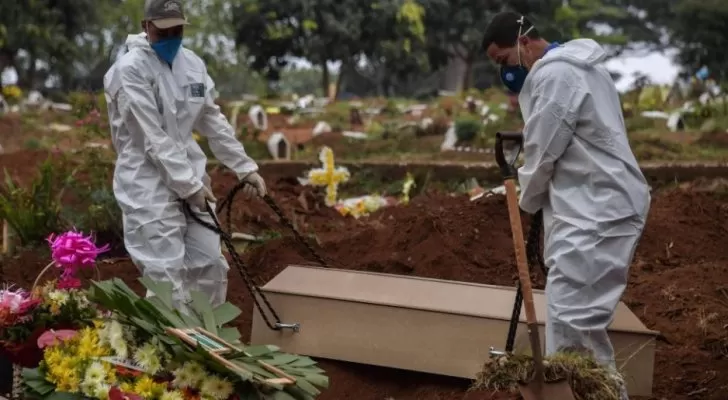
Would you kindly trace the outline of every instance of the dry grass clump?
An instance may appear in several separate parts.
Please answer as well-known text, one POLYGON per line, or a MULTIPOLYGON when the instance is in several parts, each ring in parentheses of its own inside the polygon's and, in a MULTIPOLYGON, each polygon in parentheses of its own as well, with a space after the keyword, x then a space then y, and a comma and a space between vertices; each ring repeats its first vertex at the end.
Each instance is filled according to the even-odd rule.
MULTIPOLYGON (((545 381, 550 382, 565 379, 569 382, 576 400, 618 400, 620 396, 620 378, 610 371, 597 363, 593 356, 583 351, 565 350, 545 358, 545 381)), ((483 370, 476 378, 473 389, 503 392, 518 392, 519 382, 527 382, 533 374, 533 360, 529 355, 506 355, 494 356, 485 363, 483 370)))

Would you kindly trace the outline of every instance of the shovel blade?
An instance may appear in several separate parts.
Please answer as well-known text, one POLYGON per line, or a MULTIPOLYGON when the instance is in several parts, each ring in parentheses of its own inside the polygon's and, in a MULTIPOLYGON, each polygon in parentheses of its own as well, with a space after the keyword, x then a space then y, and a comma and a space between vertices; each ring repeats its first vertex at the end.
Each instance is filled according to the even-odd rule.
POLYGON ((576 400, 570 386, 566 380, 558 380, 558 381, 538 383, 534 381, 519 385, 519 390, 524 400, 576 400))

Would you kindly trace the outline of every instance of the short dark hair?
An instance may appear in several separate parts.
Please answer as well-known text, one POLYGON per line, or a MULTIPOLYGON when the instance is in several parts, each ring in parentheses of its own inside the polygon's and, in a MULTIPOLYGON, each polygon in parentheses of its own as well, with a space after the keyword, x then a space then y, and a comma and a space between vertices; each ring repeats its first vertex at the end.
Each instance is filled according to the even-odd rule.
MULTIPOLYGON (((497 14, 492 19, 486 29, 481 47, 485 52, 491 44, 495 44, 499 47, 506 48, 515 46, 519 36, 519 28, 521 35, 534 25, 531 21, 521 14, 510 11, 506 11, 497 14)), ((534 27, 525 35, 530 38, 535 39, 541 38, 538 30, 534 27)))

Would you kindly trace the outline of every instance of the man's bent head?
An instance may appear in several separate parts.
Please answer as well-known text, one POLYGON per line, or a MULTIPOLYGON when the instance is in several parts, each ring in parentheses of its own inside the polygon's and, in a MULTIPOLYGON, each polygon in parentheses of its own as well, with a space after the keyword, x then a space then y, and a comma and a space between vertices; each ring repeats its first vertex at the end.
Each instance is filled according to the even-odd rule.
POLYGON ((161 40, 168 39, 177 38, 181 39, 184 31, 184 26, 188 24, 184 12, 181 0, 145 0, 144 18, 142 21, 142 28, 146 33, 150 43, 155 43, 161 40))

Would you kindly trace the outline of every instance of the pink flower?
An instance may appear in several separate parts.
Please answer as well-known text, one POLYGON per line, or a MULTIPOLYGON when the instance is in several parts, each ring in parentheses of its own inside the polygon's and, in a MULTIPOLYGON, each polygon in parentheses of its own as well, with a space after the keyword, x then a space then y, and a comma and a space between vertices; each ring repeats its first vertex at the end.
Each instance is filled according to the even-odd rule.
POLYGON ((28 292, 20 289, 14 291, 9 288, 0 291, 0 325, 7 326, 12 325, 18 322, 23 322, 32 317, 30 313, 39 303, 38 299, 33 299, 28 292))
POLYGON ((50 235, 48 239, 52 253, 52 258, 58 267, 66 270, 70 269, 74 271, 78 268, 89 268, 94 266, 97 256, 102 253, 108 251, 109 247, 108 244, 102 247, 97 247, 93 241, 91 236, 84 236, 82 232, 68 231, 58 236, 50 235))
POLYGON ((43 349, 46 347, 54 346, 66 340, 72 339, 78 332, 74 330, 54 330, 50 330, 45 332, 37 339, 37 345, 39 349, 43 349))
MULTIPOLYGON (((82 287, 81 280, 74 276, 62 276, 66 274, 64 270, 64 273, 57 283, 57 288, 61 290, 76 289, 82 287)), ((72 272, 75 274, 75 271, 72 272)))
POLYGON ((98 255, 109 250, 108 244, 102 247, 97 247, 93 241, 91 236, 84 236, 82 232, 68 231, 58 236, 50 235, 47 240, 49 242, 52 253, 52 258, 56 266, 63 271, 58 283, 58 289, 71 289, 80 287, 81 283, 76 274, 78 269, 83 268, 90 268, 94 266, 98 255))

